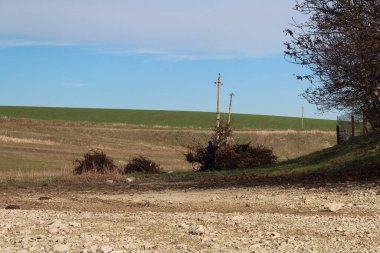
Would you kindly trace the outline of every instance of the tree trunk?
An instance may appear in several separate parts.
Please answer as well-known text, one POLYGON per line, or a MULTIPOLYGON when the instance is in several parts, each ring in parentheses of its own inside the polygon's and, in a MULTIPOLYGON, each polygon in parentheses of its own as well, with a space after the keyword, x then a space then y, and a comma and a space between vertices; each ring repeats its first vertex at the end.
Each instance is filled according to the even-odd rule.
POLYGON ((371 109, 370 107, 369 110, 367 110, 368 121, 373 129, 380 129, 380 109, 378 105, 378 103, 372 103, 371 109))

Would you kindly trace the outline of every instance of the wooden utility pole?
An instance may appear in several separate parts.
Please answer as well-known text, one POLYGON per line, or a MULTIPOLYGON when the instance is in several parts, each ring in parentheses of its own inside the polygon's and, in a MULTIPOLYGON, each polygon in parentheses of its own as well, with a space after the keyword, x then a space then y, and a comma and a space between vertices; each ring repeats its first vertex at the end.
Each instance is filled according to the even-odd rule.
POLYGON ((235 94, 234 93, 230 93, 229 97, 230 96, 229 110, 228 119, 228 125, 230 125, 231 119, 232 104, 232 99, 234 95, 235 97, 235 94))
POLYGON ((221 82, 221 77, 219 72, 217 83, 216 81, 215 84, 217 84, 217 104, 216 121, 216 127, 219 128, 220 126, 220 92, 222 83, 221 82))
POLYGON ((301 107, 301 111, 302 123, 301 122, 302 125, 302 129, 304 129, 304 106, 301 107))

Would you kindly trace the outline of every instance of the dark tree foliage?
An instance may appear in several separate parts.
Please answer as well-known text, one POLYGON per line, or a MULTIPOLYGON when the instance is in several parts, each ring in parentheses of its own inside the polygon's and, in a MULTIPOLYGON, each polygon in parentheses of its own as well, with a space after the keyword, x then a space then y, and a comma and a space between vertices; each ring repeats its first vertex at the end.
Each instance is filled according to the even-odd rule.
POLYGON ((373 127, 380 127, 380 107, 378 89, 380 85, 380 0, 305 0, 296 2, 295 9, 306 16, 307 20, 302 23, 293 22, 293 28, 285 30, 291 41, 285 42, 286 48, 285 55, 291 62, 305 66, 310 70, 310 75, 297 76, 298 79, 310 81, 310 85, 303 94, 307 101, 318 106, 321 111, 353 109, 366 112, 373 127))

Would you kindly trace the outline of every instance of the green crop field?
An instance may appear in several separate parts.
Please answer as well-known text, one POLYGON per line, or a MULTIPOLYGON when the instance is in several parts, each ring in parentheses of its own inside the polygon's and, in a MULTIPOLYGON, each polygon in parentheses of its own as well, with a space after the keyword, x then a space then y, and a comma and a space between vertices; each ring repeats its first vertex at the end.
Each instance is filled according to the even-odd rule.
MULTIPOLYGON (((46 120, 76 121, 77 122, 84 121, 102 123, 120 123, 150 127, 157 126, 179 128, 213 128, 215 120, 215 113, 207 112, 171 111, 153 110, 138 110, 116 109, 101 109, 79 108, 63 108, 41 107, 18 107, 0 106, 0 117, 23 118, 46 120)), ((269 130, 301 130, 301 119, 294 117, 270 116, 261 115, 233 114, 232 119, 233 129, 240 129, 269 130)), ((305 130, 335 131, 336 120, 326 120, 305 118, 305 130)), ((227 117, 227 115, 221 115, 222 119, 227 117)))

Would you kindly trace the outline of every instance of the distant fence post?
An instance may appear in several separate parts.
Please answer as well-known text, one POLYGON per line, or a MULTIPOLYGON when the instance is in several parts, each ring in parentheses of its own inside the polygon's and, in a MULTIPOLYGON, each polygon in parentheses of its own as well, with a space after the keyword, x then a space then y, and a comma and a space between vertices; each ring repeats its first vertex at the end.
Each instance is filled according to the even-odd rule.
POLYGON ((340 142, 340 132, 339 125, 336 125, 336 129, 337 143, 339 146, 340 142))
POLYGON ((352 128, 352 137, 355 137, 355 129, 356 131, 355 126, 355 117, 353 116, 351 116, 352 128))

